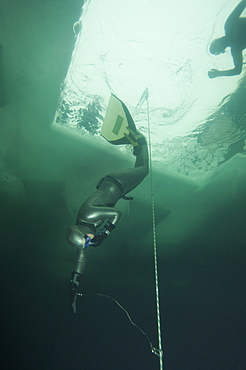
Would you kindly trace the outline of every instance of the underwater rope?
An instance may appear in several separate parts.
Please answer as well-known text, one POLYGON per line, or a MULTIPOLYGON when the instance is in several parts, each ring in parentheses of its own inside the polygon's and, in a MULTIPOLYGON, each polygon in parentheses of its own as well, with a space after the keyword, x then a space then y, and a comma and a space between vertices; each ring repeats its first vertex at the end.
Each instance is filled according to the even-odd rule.
POLYGON ((153 173, 152 164, 152 156, 151 143, 150 124, 149 105, 148 92, 148 88, 146 88, 142 96, 146 100, 147 106, 147 112, 148 130, 149 148, 150 148, 149 152, 150 164, 149 163, 150 169, 150 176, 151 198, 152 218, 153 236, 153 240, 154 262, 155 285, 156 297, 156 307, 157 319, 158 339, 159 349, 158 349, 160 361, 160 370, 164 369, 163 368, 163 352, 162 348, 161 327, 160 307, 159 290, 158 265, 157 251, 156 228, 155 206, 154 195, 153 173))

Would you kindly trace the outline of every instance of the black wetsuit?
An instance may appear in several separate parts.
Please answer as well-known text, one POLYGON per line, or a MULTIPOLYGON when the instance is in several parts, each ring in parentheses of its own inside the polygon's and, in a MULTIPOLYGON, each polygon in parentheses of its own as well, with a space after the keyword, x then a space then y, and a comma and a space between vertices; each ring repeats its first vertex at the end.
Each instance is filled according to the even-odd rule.
POLYGON ((112 172, 107 175, 98 182, 96 192, 91 195, 82 205, 78 214, 76 223, 78 227, 72 227, 68 230, 67 239, 71 245, 77 248, 77 255, 69 286, 69 301, 72 305, 74 312, 76 312, 76 304, 77 290, 82 276, 83 276, 86 263, 87 246, 99 246, 103 241, 111 232, 115 227, 121 216, 121 211, 114 207, 120 198, 127 198, 126 195, 132 190, 139 185, 149 172, 148 148, 145 137, 136 131, 135 125, 127 108, 122 102, 128 121, 129 135, 135 131, 133 143, 127 139, 121 144, 130 143, 134 146, 134 155, 136 156, 135 167, 112 172), (85 236, 88 234, 93 234, 94 238, 89 238, 89 244, 85 245, 85 236), (97 230, 101 226, 104 228, 97 230))

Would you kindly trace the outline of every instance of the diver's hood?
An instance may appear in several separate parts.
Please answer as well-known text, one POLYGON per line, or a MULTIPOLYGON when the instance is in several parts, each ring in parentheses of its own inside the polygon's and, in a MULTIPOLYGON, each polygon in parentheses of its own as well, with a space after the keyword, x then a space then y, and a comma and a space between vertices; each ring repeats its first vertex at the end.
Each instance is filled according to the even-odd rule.
POLYGON ((73 225, 69 227, 69 228, 66 236, 69 243, 71 245, 77 249, 81 249, 84 248, 85 244, 85 240, 84 236, 86 235, 87 230, 85 230, 85 227, 81 225, 73 225))

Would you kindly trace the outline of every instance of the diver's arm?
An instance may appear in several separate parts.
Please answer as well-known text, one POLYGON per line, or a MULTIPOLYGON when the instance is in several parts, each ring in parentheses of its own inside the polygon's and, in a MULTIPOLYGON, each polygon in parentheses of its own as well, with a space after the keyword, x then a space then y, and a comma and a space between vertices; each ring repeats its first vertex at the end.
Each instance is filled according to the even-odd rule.
POLYGON ((99 230, 98 234, 94 236, 94 237, 90 242, 90 246, 96 247, 100 245, 110 234, 115 228, 116 226, 109 221, 108 221, 103 228, 99 230))
MULTIPOLYGON (((83 215, 83 221, 92 224, 97 228, 97 224, 102 225, 105 221, 109 221, 111 224, 116 225, 119 221, 121 217, 122 213, 121 211, 114 207, 110 207, 100 206, 94 205, 96 206, 91 206, 88 212, 88 213, 83 215)), ((79 223, 82 218, 80 215, 78 217, 79 223)))
POLYGON ((233 31, 233 29, 232 29, 243 11, 245 9, 246 5, 246 0, 242 0, 235 8, 229 16, 226 21, 224 27, 227 34, 227 31, 233 31))
POLYGON ((106 222, 105 226, 100 230, 98 232, 95 236, 90 242, 89 246, 99 246, 102 242, 110 233, 114 229, 121 218, 122 212, 116 208, 110 207, 101 206, 95 205, 97 206, 91 206, 87 209, 81 208, 77 219, 77 223, 86 223, 92 225, 95 229, 102 225, 106 222))
POLYGON ((77 250, 77 254, 74 269, 71 275, 71 278, 68 287, 68 296, 69 302, 72 306, 73 312, 76 313, 76 305, 77 291, 82 278, 84 273, 86 262, 86 250, 81 248, 77 250))
POLYGON ((116 208, 112 207, 103 207, 105 211, 105 214, 107 214, 107 217, 105 217, 112 225, 116 226, 116 225, 119 221, 121 217, 122 213, 121 211, 116 208))
POLYGON ((242 69, 242 61, 243 63, 242 51, 231 48, 231 52, 234 64, 234 68, 227 70, 223 70, 211 69, 208 73, 209 78, 214 78, 222 76, 233 76, 238 75, 241 73, 242 69))

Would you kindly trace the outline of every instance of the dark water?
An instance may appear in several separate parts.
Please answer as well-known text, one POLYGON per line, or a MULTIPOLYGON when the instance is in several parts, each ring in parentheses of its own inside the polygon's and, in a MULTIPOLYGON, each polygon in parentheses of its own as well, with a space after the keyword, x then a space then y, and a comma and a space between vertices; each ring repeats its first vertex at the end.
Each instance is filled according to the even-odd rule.
MULTIPOLYGON (((5 369, 82 369, 86 370, 101 369, 159 369, 159 358, 152 354, 147 340, 136 328, 131 325, 124 312, 110 299, 93 295, 78 297, 78 314, 73 316, 67 302, 67 285, 72 267, 74 254, 63 240, 69 217, 65 211, 37 203, 20 205, 4 197, 2 201, 1 228, 2 261, 1 274, 1 362, 5 369)), ((175 253, 170 253, 170 246, 159 246, 159 269, 164 369, 173 370, 185 369, 208 370, 241 370, 245 368, 245 236, 237 234, 237 226, 245 223, 245 215, 243 211, 235 216, 235 241, 222 242, 220 236, 226 223, 226 216, 221 213, 221 228, 213 229, 213 220, 203 229, 212 231, 209 238, 204 234, 194 235, 190 240, 176 247, 175 253)), ((132 318, 148 335, 157 348, 157 339, 152 248, 141 256, 141 244, 131 249, 124 245, 124 236, 119 229, 111 242, 91 252, 86 276, 81 288, 84 293, 102 293, 114 297, 128 310, 132 318)))

